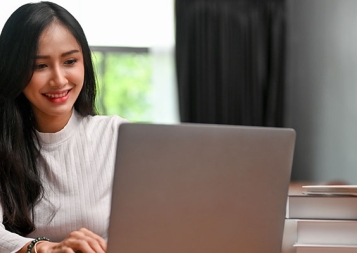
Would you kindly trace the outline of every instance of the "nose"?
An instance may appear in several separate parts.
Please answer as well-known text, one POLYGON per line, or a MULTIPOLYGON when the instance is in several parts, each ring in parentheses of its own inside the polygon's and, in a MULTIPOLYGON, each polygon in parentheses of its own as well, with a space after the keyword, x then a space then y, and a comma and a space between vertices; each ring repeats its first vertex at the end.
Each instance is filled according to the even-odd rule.
POLYGON ((50 85, 54 88, 59 88, 57 89, 64 87, 68 82, 67 77, 66 79, 65 71, 59 66, 55 66, 52 70, 50 82, 50 85))

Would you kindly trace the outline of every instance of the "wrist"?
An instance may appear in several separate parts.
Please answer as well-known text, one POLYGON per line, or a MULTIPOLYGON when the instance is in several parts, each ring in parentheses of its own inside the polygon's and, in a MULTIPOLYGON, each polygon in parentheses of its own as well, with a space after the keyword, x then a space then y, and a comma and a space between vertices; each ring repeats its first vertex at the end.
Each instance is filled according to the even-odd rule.
POLYGON ((49 251, 50 246, 52 243, 48 241, 41 241, 39 242, 35 245, 32 253, 48 253, 49 251))
POLYGON ((27 249, 26 253, 37 253, 37 247, 35 246, 41 242, 45 241, 49 241, 49 239, 45 237, 39 237, 35 239, 31 242, 30 243, 27 247, 27 249))

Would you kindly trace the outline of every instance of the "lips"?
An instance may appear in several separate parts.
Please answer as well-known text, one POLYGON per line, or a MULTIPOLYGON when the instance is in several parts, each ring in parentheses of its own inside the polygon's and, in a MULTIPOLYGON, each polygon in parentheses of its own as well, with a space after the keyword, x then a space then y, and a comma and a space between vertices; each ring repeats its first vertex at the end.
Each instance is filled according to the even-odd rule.
POLYGON ((49 98, 60 98, 64 97, 68 94, 70 90, 67 90, 67 91, 52 93, 44 93, 43 95, 49 98))

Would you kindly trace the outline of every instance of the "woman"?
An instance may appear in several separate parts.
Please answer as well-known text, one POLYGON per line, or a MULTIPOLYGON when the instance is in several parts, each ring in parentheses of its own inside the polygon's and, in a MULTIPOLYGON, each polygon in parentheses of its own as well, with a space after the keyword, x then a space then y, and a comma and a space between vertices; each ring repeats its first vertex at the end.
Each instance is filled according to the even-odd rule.
POLYGON ((111 186, 114 164, 118 126, 126 121, 118 116, 95 116, 95 103, 96 85, 89 46, 81 26, 73 16, 63 8, 51 2, 42 2, 33 4, 25 4, 15 11, 7 21, 0 35, 0 199, 0 253, 17 252, 90 252, 101 253, 106 251, 106 244, 105 240, 109 216, 111 186))

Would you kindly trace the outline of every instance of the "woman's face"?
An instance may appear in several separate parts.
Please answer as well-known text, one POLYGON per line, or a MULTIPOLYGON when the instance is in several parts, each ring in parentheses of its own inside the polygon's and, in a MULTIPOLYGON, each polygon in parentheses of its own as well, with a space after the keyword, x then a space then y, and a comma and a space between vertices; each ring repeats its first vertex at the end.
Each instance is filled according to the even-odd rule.
POLYGON ((44 30, 39 39, 34 73, 29 83, 23 91, 24 94, 30 102, 36 119, 36 128, 42 132, 55 132, 61 130, 67 123, 72 113, 72 109, 77 98, 83 86, 84 80, 84 67, 83 56, 81 48, 74 37, 68 29, 58 22, 53 22, 44 30))

